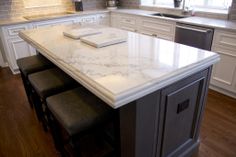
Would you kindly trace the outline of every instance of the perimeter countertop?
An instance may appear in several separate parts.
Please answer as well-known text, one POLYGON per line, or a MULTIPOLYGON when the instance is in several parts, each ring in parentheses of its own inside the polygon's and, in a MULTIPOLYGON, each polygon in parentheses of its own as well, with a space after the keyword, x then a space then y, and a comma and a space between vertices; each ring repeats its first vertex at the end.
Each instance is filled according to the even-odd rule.
POLYGON ((168 41, 159 39, 136 33, 121 30, 109 27, 105 28, 100 26, 96 26, 96 29, 100 29, 102 32, 111 31, 127 36, 127 42, 122 43, 102 48, 95 48, 86 44, 76 40, 63 36, 63 31, 70 29, 78 29, 78 25, 71 25, 67 26, 58 26, 28 30, 21 32, 20 35, 24 40, 31 44, 49 59, 68 74, 112 107, 117 108, 173 83, 181 79, 207 67, 219 60, 219 56, 215 53, 198 49, 168 41))
POLYGON ((138 9, 119 9, 112 11, 112 12, 128 14, 135 15, 143 16, 153 18, 155 18, 169 20, 182 23, 195 25, 199 26, 203 26, 207 27, 225 29, 235 31, 236 31, 236 21, 223 20, 219 19, 208 18, 195 16, 190 16, 185 18, 177 19, 165 17, 161 17, 155 16, 155 17, 149 14, 158 13, 155 11, 149 11, 138 9))
POLYGON ((152 18, 163 19, 167 20, 172 21, 189 24, 214 28, 226 29, 229 30, 236 31, 236 22, 234 21, 223 20, 203 17, 192 16, 180 19, 176 19, 164 17, 152 16, 149 14, 158 13, 155 11, 150 11, 138 9, 124 9, 110 10, 105 9, 101 10, 91 10, 79 12, 72 11, 68 11, 69 14, 54 16, 50 16, 36 19, 32 20, 28 20, 23 17, 18 18, 2 19, 0 21, 0 26, 15 24, 25 23, 38 21, 45 20, 55 19, 59 18, 68 17, 79 16, 86 15, 103 13, 107 13, 111 12, 128 14, 135 15, 143 16, 152 18))
POLYGON ((147 17, 154 18, 169 20, 177 22, 189 24, 214 28, 226 29, 229 30, 236 31, 236 22, 234 21, 223 20, 203 17, 192 16, 180 19, 176 19, 164 17, 152 16, 149 14, 158 13, 155 11, 150 11, 138 9, 123 9, 111 10, 104 9, 100 10, 91 10, 79 12, 72 11, 68 11, 69 14, 54 16, 50 16, 36 19, 32 20, 28 20, 23 17, 15 18, 4 19, 0 19, 0 26, 15 24, 25 23, 38 21, 45 20, 67 17, 79 16, 86 15, 103 13, 107 13, 111 12, 128 14, 135 15, 143 16, 147 17))

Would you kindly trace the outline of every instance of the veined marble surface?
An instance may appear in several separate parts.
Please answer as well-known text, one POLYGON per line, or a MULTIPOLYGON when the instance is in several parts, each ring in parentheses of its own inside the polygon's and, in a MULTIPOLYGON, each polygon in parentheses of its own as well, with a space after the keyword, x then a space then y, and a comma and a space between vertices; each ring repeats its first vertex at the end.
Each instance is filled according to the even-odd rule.
MULTIPOLYGON (((144 35, 112 28, 112 30, 119 34, 127 36, 128 41, 126 42, 102 48, 95 48, 79 41, 63 36, 63 31, 67 29, 79 29, 79 25, 72 25, 68 26, 58 26, 28 30, 21 32, 20 36, 39 50, 39 51, 63 70, 112 107, 117 108, 139 98, 164 87, 211 65, 219 60, 219 56, 215 53, 198 49, 168 41, 155 38, 144 35)), ((102 31, 111 30, 111 28, 97 26, 96 28, 102 31)))

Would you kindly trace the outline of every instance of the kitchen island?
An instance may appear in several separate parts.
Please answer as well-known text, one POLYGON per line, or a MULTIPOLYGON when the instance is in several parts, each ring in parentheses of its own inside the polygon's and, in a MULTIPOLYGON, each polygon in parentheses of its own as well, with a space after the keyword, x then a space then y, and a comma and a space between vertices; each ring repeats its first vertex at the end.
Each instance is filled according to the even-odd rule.
MULTIPOLYGON (((204 107, 211 71, 212 65, 219 60, 219 56, 215 53, 194 48, 175 43, 170 41, 162 40, 136 33, 123 31, 118 29, 114 29, 115 33, 127 35, 127 42, 101 48, 95 48, 79 41, 63 36, 63 31, 70 29, 78 29, 79 25, 71 25, 69 26, 59 26, 42 28, 24 31, 20 33, 20 37, 36 48, 39 52, 93 93, 113 108, 118 111, 120 120, 119 127, 122 157, 130 157, 189 156, 193 155, 197 151, 199 144, 199 131, 201 120, 204 111, 204 107)), ((109 28, 100 26, 94 26, 104 32, 109 28)))

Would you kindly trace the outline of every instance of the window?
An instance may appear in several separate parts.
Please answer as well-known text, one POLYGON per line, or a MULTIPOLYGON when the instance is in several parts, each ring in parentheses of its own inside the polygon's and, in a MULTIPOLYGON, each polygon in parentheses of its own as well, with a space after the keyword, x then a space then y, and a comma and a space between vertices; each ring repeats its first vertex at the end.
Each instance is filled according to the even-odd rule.
MULTIPOLYGON (((228 9, 232 2, 232 0, 186 0, 182 0, 182 4, 185 1, 185 6, 188 6, 198 8, 204 8, 221 9, 228 9)), ((173 6, 173 0, 141 0, 141 3, 145 5, 164 5, 173 6)))
POLYGON ((215 8, 222 9, 226 9, 231 5, 232 1, 233 0, 190 0, 189 4, 191 4, 189 5, 193 7, 204 8, 215 8))

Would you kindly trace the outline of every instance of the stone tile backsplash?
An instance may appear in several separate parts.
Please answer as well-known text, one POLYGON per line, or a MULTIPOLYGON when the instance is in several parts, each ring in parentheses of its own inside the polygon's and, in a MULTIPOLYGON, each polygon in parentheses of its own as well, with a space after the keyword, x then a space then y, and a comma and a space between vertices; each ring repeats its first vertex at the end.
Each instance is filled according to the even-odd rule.
MULTIPOLYGON (((24 0, 0 0, 0 18, 7 18, 24 16, 28 15, 47 14, 51 13, 60 12, 71 10, 74 10, 74 3, 71 1, 73 0, 61 0, 61 5, 53 6, 36 7, 30 8, 26 8, 24 5, 24 0)), ((105 8, 105 0, 83 0, 83 2, 84 10, 93 9, 98 9, 105 8)))

